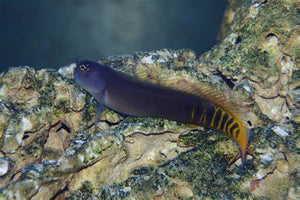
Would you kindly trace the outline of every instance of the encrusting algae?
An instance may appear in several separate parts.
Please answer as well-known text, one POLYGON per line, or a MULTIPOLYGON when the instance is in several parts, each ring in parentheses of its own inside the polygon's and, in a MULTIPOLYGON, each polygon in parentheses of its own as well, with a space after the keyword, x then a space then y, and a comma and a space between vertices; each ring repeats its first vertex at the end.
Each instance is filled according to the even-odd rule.
MULTIPOLYGON (((57 70, 43 69, 37 71, 30 67, 13 68, 0 75, 0 199, 88 199, 195 199, 199 198, 222 199, 299 199, 299 165, 300 161, 299 108, 299 27, 296 23, 298 2, 294 0, 263 0, 253 1, 233 0, 229 2, 222 26, 218 45, 199 57, 193 51, 185 49, 176 51, 167 49, 121 56, 115 56, 98 61, 103 65, 137 78, 144 82, 149 82, 165 87, 179 87, 186 86, 185 80, 193 87, 186 90, 191 94, 198 93, 197 84, 201 83, 225 94, 225 101, 236 99, 244 103, 238 104, 249 109, 247 113, 252 125, 246 165, 240 168, 241 160, 235 158, 238 152, 234 143, 222 134, 217 134, 214 130, 160 118, 123 116, 105 107, 98 126, 93 126, 97 104, 88 93, 75 83, 73 79, 75 63, 57 70), (232 89, 237 97, 232 98, 227 92, 228 88, 232 89)), ((232 113, 222 105, 212 104, 220 110, 213 110, 211 118, 221 118, 222 112, 232 113)), ((187 118, 202 116, 191 108, 187 118)), ((234 106, 232 116, 236 111, 243 122, 243 114, 234 106)), ((223 125, 213 123, 217 128, 223 125)))

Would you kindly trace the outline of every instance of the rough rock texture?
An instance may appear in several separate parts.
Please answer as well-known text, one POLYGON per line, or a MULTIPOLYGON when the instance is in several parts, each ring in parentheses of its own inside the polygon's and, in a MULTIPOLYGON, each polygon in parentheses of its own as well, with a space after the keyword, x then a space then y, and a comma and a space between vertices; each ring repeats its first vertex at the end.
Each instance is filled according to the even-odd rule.
POLYGON ((252 127, 248 158, 244 169, 238 156, 238 149, 234 143, 224 136, 214 131, 163 119, 124 117, 108 109, 104 110, 100 123, 97 127, 93 126, 96 102, 81 88, 74 83, 73 76, 74 64, 62 68, 58 71, 47 69, 37 71, 29 67, 13 68, 0 76, 0 199, 123 199, 242 199, 254 198, 271 199, 296 199, 300 197, 299 178, 300 149, 299 130, 300 115, 299 26, 296 13, 300 7, 295 0, 259 0, 255 1, 231 0, 225 14, 219 37, 219 44, 198 58, 192 50, 180 50, 176 51, 165 49, 144 53, 113 57, 98 61, 118 70, 146 81, 151 77, 151 81, 163 85, 170 79, 198 81, 225 90, 232 89, 234 96, 249 112, 248 120, 252 127))

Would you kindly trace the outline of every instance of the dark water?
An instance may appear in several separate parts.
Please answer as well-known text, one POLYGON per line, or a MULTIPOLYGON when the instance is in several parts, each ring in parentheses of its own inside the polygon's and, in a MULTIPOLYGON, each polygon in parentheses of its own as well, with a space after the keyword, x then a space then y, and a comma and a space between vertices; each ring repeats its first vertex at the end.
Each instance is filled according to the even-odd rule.
POLYGON ((38 68, 60 67, 73 62, 75 54, 81 59, 96 60, 100 58, 121 54, 129 54, 136 51, 148 51, 160 48, 170 48, 174 49, 189 48, 200 54, 208 50, 215 44, 218 31, 227 2, 227 0, 104 0, 100 1, 92 0, 70 0, 66 1, 50 0, 26 0, 18 1, 0 0, 0 72, 11 66, 27 65, 38 68))

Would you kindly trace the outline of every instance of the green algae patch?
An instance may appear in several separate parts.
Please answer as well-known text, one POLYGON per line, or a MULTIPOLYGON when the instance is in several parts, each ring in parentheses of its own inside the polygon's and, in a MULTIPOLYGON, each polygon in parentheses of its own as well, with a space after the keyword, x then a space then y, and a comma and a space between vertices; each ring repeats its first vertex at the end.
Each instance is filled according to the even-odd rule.
POLYGON ((71 193, 66 199, 69 200, 86 199, 92 199, 96 194, 94 193, 94 189, 93 184, 87 181, 86 180, 78 190, 71 193))

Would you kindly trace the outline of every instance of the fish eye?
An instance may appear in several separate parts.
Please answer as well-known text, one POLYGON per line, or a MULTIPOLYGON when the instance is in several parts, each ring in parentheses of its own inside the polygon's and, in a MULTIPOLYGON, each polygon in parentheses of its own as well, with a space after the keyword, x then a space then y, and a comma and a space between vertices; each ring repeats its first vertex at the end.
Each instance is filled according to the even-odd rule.
POLYGON ((88 69, 86 65, 80 65, 79 67, 81 71, 88 71, 88 69))

